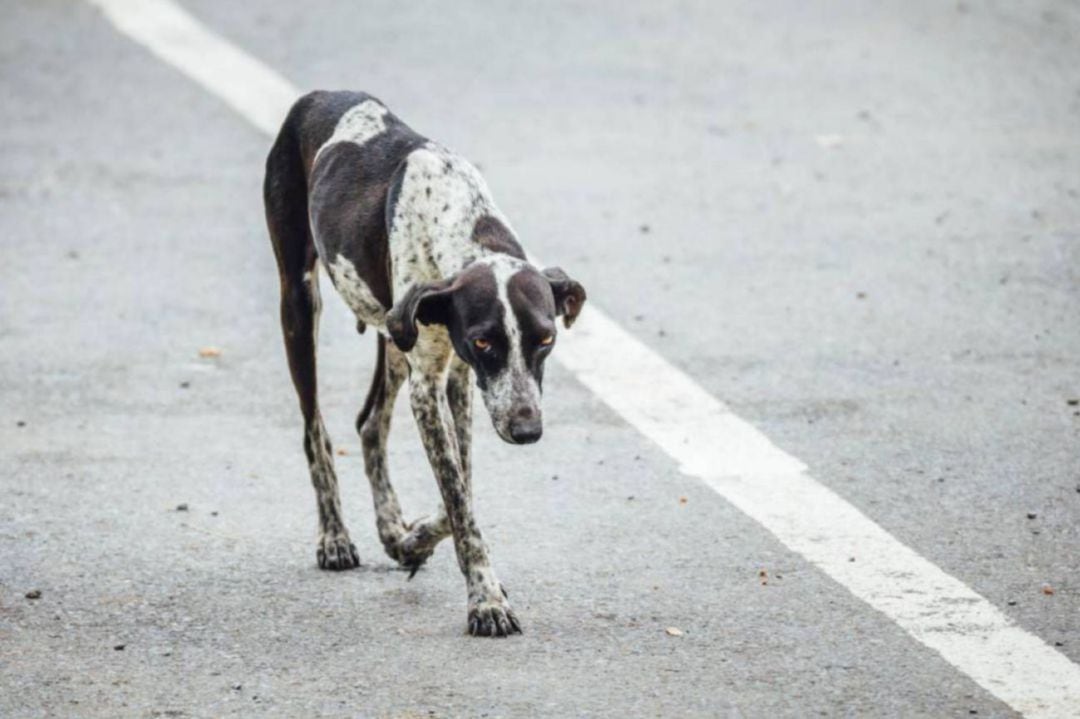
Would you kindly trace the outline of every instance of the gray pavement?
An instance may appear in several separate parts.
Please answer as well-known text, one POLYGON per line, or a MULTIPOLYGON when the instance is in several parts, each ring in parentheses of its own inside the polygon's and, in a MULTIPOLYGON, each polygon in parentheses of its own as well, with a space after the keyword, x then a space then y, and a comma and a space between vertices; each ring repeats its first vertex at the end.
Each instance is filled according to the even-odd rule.
MULTIPOLYGON (((214 98, 116 33, 89 5, 54 0, 4 4, 0 35, 0 680, 0 716, 1012 716, 1008 707, 812 567, 675 465, 556 365, 549 370, 544 441, 530 448, 507 447, 477 418, 477 511, 526 632, 507 642, 464 637, 464 590, 448 543, 411 582, 380 553, 352 422, 371 374, 372 337, 357 337, 339 300, 328 300, 321 333, 320 384, 349 523, 366 567, 344 575, 319 572, 314 563, 315 510, 276 318, 277 282, 260 203, 261 166, 270 142, 214 98), (220 358, 199 358, 202 346, 221 347, 220 358)), ((1019 624, 1080 663, 1080 408, 1067 402, 1080 397, 1080 11, 1071 3, 759 3, 468 5, 267 2, 258 8, 198 0, 185 7, 302 87, 357 88, 375 93, 418 129, 477 160, 529 249, 582 279, 594 303, 809 465, 812 474, 912 548, 989 599, 1019 624)), ((403 402, 392 441, 392 472, 409 516, 430 512, 437 493, 403 402)))

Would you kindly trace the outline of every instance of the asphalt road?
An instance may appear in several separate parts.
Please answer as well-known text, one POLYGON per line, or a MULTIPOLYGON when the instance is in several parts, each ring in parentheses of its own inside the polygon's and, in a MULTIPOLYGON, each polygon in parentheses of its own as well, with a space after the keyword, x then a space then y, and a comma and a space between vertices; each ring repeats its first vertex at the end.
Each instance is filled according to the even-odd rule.
MULTIPOLYGON (((341 302, 328 298, 320 339, 321 396, 342 479, 345 514, 365 567, 347 574, 320 573, 315 564, 315 508, 277 321, 277 279, 261 213, 261 170, 269 142, 219 101, 118 34, 89 4, 50 0, 0 6, 0 630, 0 715, 11 716, 1012 716, 1006 705, 813 567, 676 465, 556 365, 545 382, 545 440, 527 449, 503 445, 480 415, 476 451, 477 512, 526 633, 505 642, 465 637, 465 592, 448 542, 411 582, 381 554, 352 421, 368 386, 374 339, 357 336, 341 302)), ((477 161, 528 248, 573 273, 603 310, 809 466, 813 475, 920 554, 991 601, 1021 626, 1080 663, 1080 405, 1080 243, 1080 11, 1073 3, 767 3, 602 4, 268 3, 259 6, 187 0, 202 21, 303 87, 367 89, 414 126, 477 161)), ((399 403, 390 466, 408 516, 431 512, 437 493, 404 402, 399 403)))

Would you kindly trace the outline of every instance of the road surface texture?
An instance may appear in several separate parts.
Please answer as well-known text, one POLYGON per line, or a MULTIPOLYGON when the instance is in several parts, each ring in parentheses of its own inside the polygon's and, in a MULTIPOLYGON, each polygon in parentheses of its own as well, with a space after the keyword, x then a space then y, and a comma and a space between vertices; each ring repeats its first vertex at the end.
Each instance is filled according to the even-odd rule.
MULTIPOLYGON (((543 442, 523 449, 502 443, 478 411, 475 462, 478 516, 526 633, 501 641, 465 637, 465 591, 448 541, 411 582, 381 552, 353 424, 372 370, 374 338, 357 335, 341 301, 327 296, 320 338, 320 395, 337 458, 346 518, 365 566, 344 574, 315 567, 315 510, 277 318, 278 282, 261 209, 262 166, 270 140, 211 94, 119 33, 91 4, 58 0, 4 2, 0 10, 0 716, 39 716, 1015 716, 1011 707, 809 563, 672 461, 557 364, 549 364, 543 442)), ((807 465, 817 480, 1073 662, 1080 662, 1080 405, 1080 300, 1080 9, 1068 2, 708 3, 261 3, 186 1, 193 16, 303 88, 359 88, 376 94, 412 126, 477 161, 528 249, 571 272, 611 317, 807 465)), ((409 518, 434 510, 437 492, 404 400, 398 404, 390 467, 409 518)))

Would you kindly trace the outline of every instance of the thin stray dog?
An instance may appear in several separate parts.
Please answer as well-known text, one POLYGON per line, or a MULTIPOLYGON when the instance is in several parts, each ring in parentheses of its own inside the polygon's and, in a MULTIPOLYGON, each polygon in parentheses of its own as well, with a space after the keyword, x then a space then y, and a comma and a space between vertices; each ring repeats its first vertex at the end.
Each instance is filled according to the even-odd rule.
POLYGON ((267 158, 264 195, 267 222, 278 265, 281 288, 281 319, 290 371, 305 422, 304 448, 316 494, 320 527, 316 559, 322 569, 343 570, 359 566, 359 558, 343 521, 331 447, 319 410, 316 377, 316 348, 320 301, 317 260, 321 260, 339 294, 355 314, 360 332, 370 325, 379 331, 375 377, 356 424, 373 495, 378 533, 387 554, 413 573, 429 558, 439 541, 452 533, 458 562, 468 588, 468 633, 483 636, 505 636, 522 631, 492 566, 473 512, 470 467, 472 373, 499 437, 517 445, 538 441, 542 431, 540 400, 544 362, 555 344, 557 315, 569 329, 587 299, 584 288, 558 268, 538 270, 530 263, 476 168, 464 159, 413 131, 376 99, 364 93, 318 91, 301 97, 292 107, 267 158), (443 500, 435 516, 406 523, 387 471, 386 446, 394 399, 407 376, 412 410, 443 500))

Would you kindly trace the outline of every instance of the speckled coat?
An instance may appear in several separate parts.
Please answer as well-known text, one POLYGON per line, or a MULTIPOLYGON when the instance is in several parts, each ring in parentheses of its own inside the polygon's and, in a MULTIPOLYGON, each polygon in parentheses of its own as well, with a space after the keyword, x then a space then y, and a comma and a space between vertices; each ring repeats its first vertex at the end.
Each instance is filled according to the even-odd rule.
POLYGON ((315 92, 301 98, 292 108, 268 157, 264 190, 267 220, 281 278, 281 317, 289 365, 305 423, 304 446, 317 499, 320 527, 317 555, 320 567, 341 570, 360 563, 343 521, 331 448, 318 408, 315 354, 320 306, 318 265, 325 266, 335 287, 355 315, 360 332, 370 325, 380 333, 375 378, 357 423, 374 500, 378 533, 388 555, 415 573, 444 537, 452 535, 468 591, 468 627, 472 634, 502 636, 521 631, 472 513, 470 443, 472 381, 475 376, 498 434, 511 443, 538 440, 541 429, 540 399, 544 361, 554 345, 556 314, 568 328, 584 304, 585 290, 556 267, 541 272, 529 264, 506 218, 499 212, 482 177, 471 163, 413 131, 373 97, 359 92, 315 92), (413 412, 444 502, 433 515, 406 524, 389 478, 385 448, 394 398, 407 377, 413 412))

